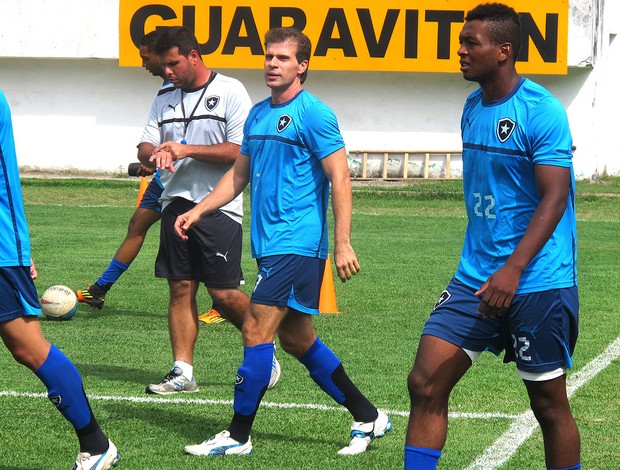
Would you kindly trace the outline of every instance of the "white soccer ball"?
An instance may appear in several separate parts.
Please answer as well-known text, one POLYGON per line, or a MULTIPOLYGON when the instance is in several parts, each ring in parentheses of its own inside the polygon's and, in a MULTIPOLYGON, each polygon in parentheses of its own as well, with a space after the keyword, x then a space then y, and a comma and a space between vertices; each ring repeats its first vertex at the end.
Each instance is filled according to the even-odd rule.
POLYGON ((61 285, 56 285, 48 288, 44 293, 40 300, 42 313, 49 319, 54 320, 68 320, 76 313, 78 304, 77 297, 74 291, 68 287, 61 285))

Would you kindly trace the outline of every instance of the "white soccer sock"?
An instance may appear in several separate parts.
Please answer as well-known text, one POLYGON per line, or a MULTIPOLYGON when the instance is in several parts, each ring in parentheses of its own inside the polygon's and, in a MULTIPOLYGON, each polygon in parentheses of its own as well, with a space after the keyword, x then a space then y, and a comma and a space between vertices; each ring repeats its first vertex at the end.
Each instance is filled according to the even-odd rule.
POLYGON ((173 367, 179 367, 182 371, 182 375, 189 379, 192 379, 193 375, 193 366, 185 362, 181 361, 175 361, 173 367))

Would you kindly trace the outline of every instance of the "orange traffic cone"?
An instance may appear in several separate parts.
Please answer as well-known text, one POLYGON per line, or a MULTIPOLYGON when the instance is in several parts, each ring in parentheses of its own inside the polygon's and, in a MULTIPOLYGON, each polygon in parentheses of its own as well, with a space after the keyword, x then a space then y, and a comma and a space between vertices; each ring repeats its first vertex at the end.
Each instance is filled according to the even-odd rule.
POLYGON ((336 301, 336 295, 331 263, 329 256, 329 254, 325 264, 325 270, 320 291, 319 308, 320 313, 328 313, 337 314, 341 313, 338 309, 336 301))
POLYGON ((140 182, 136 204, 136 207, 139 207, 139 205, 146 190, 149 184, 149 181, 147 177, 141 177, 140 182))

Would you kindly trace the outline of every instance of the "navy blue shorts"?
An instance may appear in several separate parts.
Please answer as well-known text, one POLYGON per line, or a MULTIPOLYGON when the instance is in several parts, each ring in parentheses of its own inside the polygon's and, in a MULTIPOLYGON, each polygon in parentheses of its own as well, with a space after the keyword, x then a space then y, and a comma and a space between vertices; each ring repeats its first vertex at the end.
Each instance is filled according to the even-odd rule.
POLYGON ((40 304, 35 286, 30 275, 30 268, 19 266, 17 267, 0 267, 0 323, 24 316, 36 315, 41 315, 40 304))
POLYGON ((155 266, 155 276, 172 280, 193 280, 204 283, 208 287, 227 289, 237 287, 244 283, 241 267, 242 237, 242 226, 221 211, 217 211, 205 216, 187 232, 189 239, 184 241, 174 233, 174 224, 178 216, 193 208, 197 204, 178 197, 168 204, 162 213, 160 232, 160 244, 155 266))
POLYGON ((161 213, 161 204, 159 200, 163 191, 163 187, 153 178, 148 185, 146 190, 143 195, 138 207, 145 209, 153 210, 161 213))
POLYGON ((257 259, 258 269, 257 278, 251 298, 251 302, 256 304, 276 306, 285 306, 306 314, 318 314, 320 289, 324 272, 326 260, 298 255, 275 255, 257 259))
POLYGON ((539 373, 572 366, 572 358, 578 334, 578 296, 577 287, 549 290, 540 292, 515 295, 506 315, 496 319, 484 318, 476 312, 481 300, 474 295, 476 290, 453 278, 440 297, 424 328, 423 333, 441 338, 459 347, 473 351, 481 351, 488 350, 498 355, 505 349, 504 362, 516 362, 519 371, 539 373))

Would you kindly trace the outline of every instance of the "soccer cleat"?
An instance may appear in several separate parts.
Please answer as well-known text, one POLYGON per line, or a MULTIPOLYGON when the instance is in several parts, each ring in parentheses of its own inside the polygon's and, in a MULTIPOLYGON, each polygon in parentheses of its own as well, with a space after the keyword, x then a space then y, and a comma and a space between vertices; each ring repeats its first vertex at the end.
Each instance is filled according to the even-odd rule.
POLYGON ((151 384, 146 387, 146 393, 153 394, 164 395, 185 392, 196 392, 199 390, 194 377, 190 379, 182 375, 182 370, 178 367, 174 367, 159 384, 151 384))
POLYGON ((231 438, 228 430, 224 430, 200 444, 186 446, 184 449, 187 454, 195 455, 208 456, 233 455, 252 455, 252 446, 250 437, 247 442, 241 443, 231 438))
POLYGON ((207 324, 215 324, 220 323, 226 321, 216 309, 212 308, 211 309, 198 317, 199 320, 207 324))
POLYGON ((365 452, 368 446, 374 439, 383 437, 388 432, 392 430, 392 425, 388 416, 380 410, 378 416, 374 422, 354 422, 351 427, 351 440, 349 445, 337 451, 339 455, 355 455, 365 452))
POLYGON ((76 291, 76 295, 79 302, 85 303, 89 305, 94 308, 102 309, 104 305, 105 295, 107 291, 101 288, 98 284, 94 283, 96 284, 89 285, 88 289, 78 290, 76 291))
POLYGON ((267 389, 269 390, 275 387, 275 386, 279 380, 281 373, 281 367, 274 354, 272 361, 272 367, 270 379, 267 389))
POLYGON ((107 470, 118 466, 120 458, 120 454, 112 441, 108 440, 109 446, 108 450, 102 454, 92 455, 86 452, 79 452, 73 470, 107 470))

